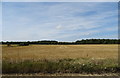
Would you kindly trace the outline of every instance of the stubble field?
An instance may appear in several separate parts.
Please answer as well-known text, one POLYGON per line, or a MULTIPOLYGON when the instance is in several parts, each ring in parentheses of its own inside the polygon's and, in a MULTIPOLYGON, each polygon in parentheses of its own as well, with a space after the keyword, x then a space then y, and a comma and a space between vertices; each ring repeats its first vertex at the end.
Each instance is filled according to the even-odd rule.
POLYGON ((117 58, 118 56, 118 45, 38 45, 22 46, 16 46, 14 45, 10 47, 7 47, 5 44, 3 47, 2 45, 2 50, 3 60, 15 60, 19 61, 20 60, 27 60, 29 59, 40 60, 44 59, 51 60, 64 59, 69 58, 73 59, 78 58, 89 58, 87 57, 92 58, 102 59, 109 58, 117 58))
POLYGON ((113 73, 117 73, 119 72, 118 59, 118 46, 117 44, 111 45, 104 45, 101 44, 97 45, 37 45, 21 46, 13 45, 9 47, 5 45, 2 46, 3 72, 3 74, 29 74, 40 73, 47 74, 64 73, 62 74, 69 73, 73 73, 84 74, 82 73, 91 74, 98 74, 113 73))

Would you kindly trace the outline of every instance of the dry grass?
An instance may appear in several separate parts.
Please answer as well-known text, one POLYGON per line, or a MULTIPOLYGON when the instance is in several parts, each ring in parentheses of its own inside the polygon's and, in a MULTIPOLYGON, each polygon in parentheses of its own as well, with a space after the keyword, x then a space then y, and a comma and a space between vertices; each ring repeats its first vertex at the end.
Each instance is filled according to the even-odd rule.
POLYGON ((76 58, 95 58, 99 59, 112 58, 117 58, 118 56, 118 46, 117 44, 109 45, 103 45, 97 44, 99 45, 38 45, 22 46, 17 46, 7 47, 6 45, 2 46, 3 60, 18 60, 16 61, 21 60, 31 59, 38 60, 46 59, 49 60, 55 60, 69 58, 75 59, 76 58))
POLYGON ((118 46, 117 44, 109 45, 103 45, 97 44, 99 45, 39 45, 21 46, 13 45, 10 47, 9 47, 5 45, 2 46, 3 64, 2 62, 3 68, 3 73, 6 74, 29 74, 27 73, 32 74, 38 73, 47 74, 64 73, 62 74, 68 73, 85 74, 83 73, 90 74, 97 74, 114 73, 118 73, 120 68, 117 64, 118 50, 118 46))
MULTIPOLYGON (((52 76, 51 78, 55 76, 70 76, 68 77, 73 76, 73 77, 74 78, 74 76, 93 76, 95 78, 94 76, 96 76, 99 78, 101 78, 99 76, 118 76, 118 73, 109 73, 105 74, 107 73, 101 74, 80 74, 76 73, 78 74, 74 73, 72 74, 68 73, 60 74, 61 73, 48 74, 37 73, 35 74, 4 74, 1 76, 24 76, 22 77, 27 76, 29 77, 34 76, 39 76, 37 77, 44 76, 49 76, 47 77, 52 76)), ((89 77, 91 78, 92 78, 92 77, 89 77)), ((102 78, 103 78, 104 77, 102 77, 102 78)))

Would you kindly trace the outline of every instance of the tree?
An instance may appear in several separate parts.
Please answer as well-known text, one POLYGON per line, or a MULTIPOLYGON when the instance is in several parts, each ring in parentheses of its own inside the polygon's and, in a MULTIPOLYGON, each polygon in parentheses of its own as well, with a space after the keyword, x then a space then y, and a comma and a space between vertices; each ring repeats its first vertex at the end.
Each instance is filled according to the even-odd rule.
POLYGON ((10 47, 12 45, 9 43, 7 43, 7 46, 10 47))

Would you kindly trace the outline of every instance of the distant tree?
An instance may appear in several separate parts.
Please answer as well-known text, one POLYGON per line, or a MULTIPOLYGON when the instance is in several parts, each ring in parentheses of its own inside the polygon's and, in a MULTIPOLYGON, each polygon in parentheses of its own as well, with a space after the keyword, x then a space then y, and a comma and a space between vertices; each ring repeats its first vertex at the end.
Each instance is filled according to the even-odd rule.
POLYGON ((7 43, 7 46, 10 47, 12 45, 9 43, 7 43))
POLYGON ((7 42, 9 41, 5 42, 2 41, 1 44, 8 44, 6 45, 11 46, 11 44, 18 44, 20 46, 28 46, 30 44, 39 44, 52 45, 50 44, 57 45, 66 45, 77 44, 75 45, 80 44, 120 44, 120 39, 81 39, 83 40, 78 40, 74 42, 61 42, 50 40, 37 41, 33 41, 21 42, 7 42))
POLYGON ((25 43, 19 43, 19 46, 29 46, 29 43, 25 42, 27 43, 23 42, 25 43))

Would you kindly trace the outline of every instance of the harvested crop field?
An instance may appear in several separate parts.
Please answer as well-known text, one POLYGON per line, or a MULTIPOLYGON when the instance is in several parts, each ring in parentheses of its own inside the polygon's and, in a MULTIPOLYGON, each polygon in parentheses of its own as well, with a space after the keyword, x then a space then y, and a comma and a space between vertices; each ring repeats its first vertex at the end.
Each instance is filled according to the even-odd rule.
POLYGON ((55 60, 59 59, 72 58, 72 59, 79 58, 95 58, 99 59, 112 58, 117 58, 118 56, 118 45, 38 45, 22 46, 16 46, 14 45, 10 47, 7 47, 5 44, 3 47, 2 45, 3 60, 26 60, 30 59, 39 60, 45 59, 50 60, 55 60))
POLYGON ((115 73, 119 73, 119 68, 117 58, 118 60, 118 45, 39 45, 21 46, 14 45, 7 47, 9 46, 4 45, 2 46, 3 58, 3 65, 2 70, 3 68, 3 74, 29 74, 40 73, 47 74, 64 73, 62 74, 69 73, 88 74, 96 74, 115 73))

